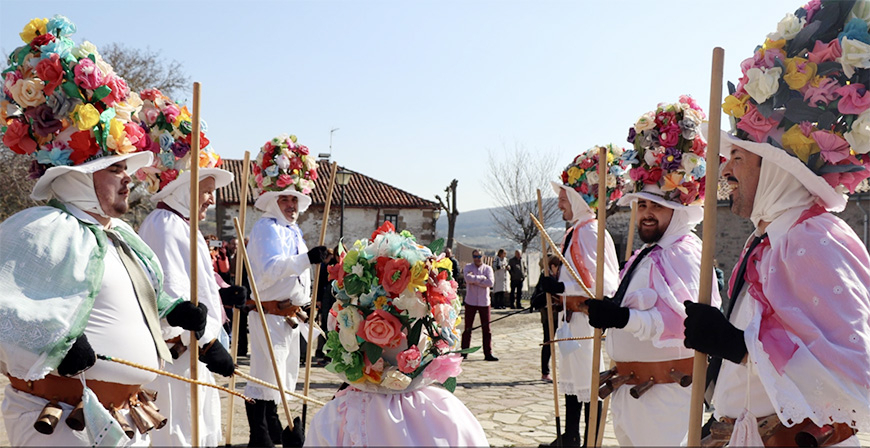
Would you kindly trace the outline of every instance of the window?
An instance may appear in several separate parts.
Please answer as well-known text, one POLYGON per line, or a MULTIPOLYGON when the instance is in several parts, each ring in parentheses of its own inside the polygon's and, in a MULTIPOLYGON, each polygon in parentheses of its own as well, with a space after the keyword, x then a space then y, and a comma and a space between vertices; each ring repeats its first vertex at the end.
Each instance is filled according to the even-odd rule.
POLYGON ((393 224, 393 226, 397 228, 398 226, 398 214, 384 214, 384 221, 387 221, 393 224))

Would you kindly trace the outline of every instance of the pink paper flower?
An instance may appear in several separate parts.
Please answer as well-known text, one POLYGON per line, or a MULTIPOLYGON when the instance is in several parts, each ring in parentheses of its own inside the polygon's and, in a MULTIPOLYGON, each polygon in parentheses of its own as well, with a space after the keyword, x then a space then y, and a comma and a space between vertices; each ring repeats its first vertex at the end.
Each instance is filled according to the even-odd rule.
POLYGON ((836 164, 850 156, 850 147, 847 141, 841 137, 829 131, 816 131, 811 134, 812 138, 816 141, 821 151, 822 158, 836 164))
POLYGON ((766 141, 768 134, 772 128, 778 124, 778 121, 766 118, 759 112, 755 106, 750 106, 748 111, 742 118, 737 125, 737 128, 743 130, 749 134, 753 141, 761 143, 767 142, 766 141))
POLYGON ((285 174, 280 174, 276 180, 276 184, 279 188, 283 188, 289 185, 293 185, 293 180, 292 176, 285 174))
POLYGON ((823 43, 820 41, 816 41, 813 50, 808 53, 808 59, 810 62, 817 63, 834 61, 842 55, 842 50, 838 39, 833 39, 828 43, 823 43))
POLYGON ((369 315, 361 325, 357 332, 357 336, 361 337, 365 340, 381 347, 398 347, 399 345, 406 336, 401 330, 402 326, 400 321, 390 313, 380 309, 377 309, 369 315))
POLYGON ((407 287, 410 281, 410 265, 407 259, 391 259, 385 263, 383 273, 381 277, 381 284, 385 291, 392 297, 396 297, 402 293, 407 287))
POLYGON ((149 138, 147 138, 146 134, 143 128, 139 125, 135 123, 130 122, 125 124, 125 133, 131 144, 140 149, 145 148, 148 144, 149 138))
POLYGON ((163 111, 162 111, 167 122, 172 124, 176 119, 180 113, 180 111, 176 104, 172 103, 173 104, 167 104, 163 111))
POLYGON ((445 382, 449 378, 458 376, 462 370, 460 365, 462 361, 460 354, 452 353, 447 355, 437 357, 431 361, 424 371, 423 374, 425 378, 433 379, 435 381, 441 383, 445 382))
POLYGON ((839 87, 835 92, 843 97, 839 100, 838 109, 842 114, 859 114, 870 107, 870 95, 867 95, 867 88, 862 84, 858 83, 855 83, 839 87))
POLYGON ((415 371, 419 366, 422 359, 422 355, 416 345, 412 345, 410 348, 400 353, 397 357, 397 361, 399 370, 404 373, 409 374, 415 371))
POLYGON ((94 62, 87 58, 82 58, 74 68, 74 80, 77 85, 83 88, 92 90, 97 88, 104 84, 103 74, 95 64, 94 62))
POLYGON ((674 147, 679 141, 681 135, 681 131, 679 126, 671 120, 670 124, 660 129, 659 140, 661 145, 667 148, 674 147))
POLYGON ((836 92, 839 87, 839 85, 836 80, 825 77, 820 80, 818 86, 814 87, 809 83, 805 86, 804 95, 804 99, 810 106, 826 105, 835 99, 839 96, 836 92))

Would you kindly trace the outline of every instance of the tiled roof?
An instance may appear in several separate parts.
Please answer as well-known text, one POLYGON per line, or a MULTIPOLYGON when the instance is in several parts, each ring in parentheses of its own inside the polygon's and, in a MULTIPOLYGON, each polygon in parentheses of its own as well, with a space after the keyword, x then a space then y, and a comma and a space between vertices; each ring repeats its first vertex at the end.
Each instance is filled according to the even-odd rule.
MULTIPOLYGON (((338 171, 344 170, 354 174, 345 189, 345 207, 379 207, 439 209, 438 203, 417 196, 367 176, 339 166, 338 171)), ((232 204, 239 204, 243 160, 231 159, 223 159, 222 168, 234 173, 235 179, 231 184, 218 190, 218 196, 223 203, 232 204)), ((318 177, 315 182, 315 188, 312 194, 312 205, 324 205, 328 187, 329 175, 331 167, 328 161, 321 159, 318 163, 318 177)), ((340 197, 340 186, 336 185, 333 198, 333 204, 337 204, 340 197)), ((249 187, 248 203, 253 205, 253 197, 249 187)))

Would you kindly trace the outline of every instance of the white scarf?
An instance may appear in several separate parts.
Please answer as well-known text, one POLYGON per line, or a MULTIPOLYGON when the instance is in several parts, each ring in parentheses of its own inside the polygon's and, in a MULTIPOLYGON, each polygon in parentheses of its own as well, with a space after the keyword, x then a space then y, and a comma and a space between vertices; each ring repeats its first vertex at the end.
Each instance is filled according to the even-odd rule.
POLYGON ((279 224, 287 226, 293 226, 296 222, 287 220, 277 203, 280 196, 276 196, 266 204, 265 208, 265 212, 262 217, 266 217, 276 219, 279 224))
POLYGON ((96 194, 93 181, 93 174, 71 170, 55 178, 51 184, 51 189, 54 195, 62 202, 71 204, 86 212, 94 213, 102 217, 109 218, 102 209, 96 194))
POLYGON ((567 193, 567 197, 571 206, 573 216, 569 223, 573 226, 578 222, 584 222, 590 219, 595 219, 595 213, 583 198, 580 193, 573 189, 573 188, 562 185, 560 187, 567 193))
POLYGON ((189 185, 186 189, 183 185, 178 187, 162 200, 164 203, 179 213, 185 218, 190 219, 190 193, 189 182, 184 182, 189 185))
POLYGON ((687 210, 683 208, 674 208, 672 216, 668 227, 660 239, 655 244, 664 247, 668 247, 679 239, 693 230, 696 224, 691 224, 687 210))
POLYGON ((786 170, 766 159, 762 158, 757 190, 754 200, 754 204, 750 219, 757 228, 761 221, 770 222, 789 210, 796 207, 805 207, 811 205, 815 202, 815 198, 798 179, 786 170))

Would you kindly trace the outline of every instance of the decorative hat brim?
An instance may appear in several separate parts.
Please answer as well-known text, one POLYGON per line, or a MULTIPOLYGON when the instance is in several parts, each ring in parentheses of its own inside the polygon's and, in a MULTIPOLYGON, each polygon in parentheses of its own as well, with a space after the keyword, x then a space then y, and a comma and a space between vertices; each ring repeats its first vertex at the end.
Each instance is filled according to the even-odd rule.
POLYGON ((126 154, 105 156, 74 166, 55 166, 47 169, 34 186, 30 196, 33 200, 49 200, 53 195, 51 189, 51 185, 54 180, 60 176, 71 171, 75 171, 86 174, 91 174, 106 168, 116 163, 123 161, 127 161, 127 174, 131 176, 140 168, 151 165, 153 154, 149 151, 142 152, 134 152, 126 154))
POLYGON ((726 159, 730 159, 732 145, 740 147, 772 162, 790 173, 813 195, 817 197, 828 211, 840 212, 845 209, 847 202, 846 195, 839 193, 821 176, 814 173, 798 158, 781 149, 767 143, 759 143, 740 139, 727 132, 720 130, 721 137, 720 152, 726 159))
MULTIPOLYGON (((190 185, 191 170, 186 170, 180 174, 177 178, 168 183, 163 189, 152 195, 150 199, 152 203, 156 204, 162 201, 178 189, 190 185)), ((201 181, 209 176, 215 178, 215 188, 218 189, 230 184, 234 178, 234 174, 226 170, 218 168, 199 168, 199 180, 201 181)))
POLYGON ((302 213, 305 212, 312 202, 311 198, 293 188, 291 188, 281 191, 271 191, 263 192, 257 199, 254 204, 256 208, 262 211, 267 211, 268 204, 273 201, 277 201, 280 196, 292 195, 298 197, 298 213, 302 213))
POLYGON ((649 200, 665 207, 677 210, 684 210, 688 215, 688 222, 693 225, 702 222, 704 217, 704 210, 702 204, 692 205, 686 205, 665 199, 663 196, 652 191, 646 191, 648 187, 652 190, 658 189, 658 185, 645 185, 644 190, 637 192, 629 193, 621 197, 617 203, 620 206, 630 206, 631 203, 639 199, 649 200))

